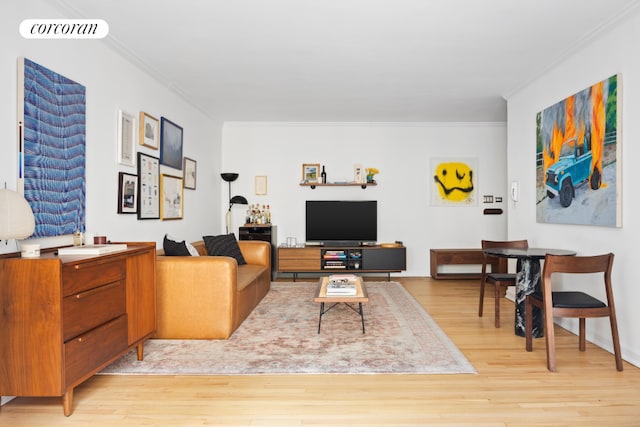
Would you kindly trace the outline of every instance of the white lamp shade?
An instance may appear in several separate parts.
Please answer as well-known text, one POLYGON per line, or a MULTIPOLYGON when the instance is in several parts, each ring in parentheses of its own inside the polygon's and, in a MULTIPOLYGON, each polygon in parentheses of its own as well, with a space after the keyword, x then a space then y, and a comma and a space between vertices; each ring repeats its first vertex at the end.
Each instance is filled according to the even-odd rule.
POLYGON ((0 240, 17 239, 24 239, 32 235, 35 229, 35 220, 32 209, 24 197, 14 191, 6 189, 0 189, 0 240))

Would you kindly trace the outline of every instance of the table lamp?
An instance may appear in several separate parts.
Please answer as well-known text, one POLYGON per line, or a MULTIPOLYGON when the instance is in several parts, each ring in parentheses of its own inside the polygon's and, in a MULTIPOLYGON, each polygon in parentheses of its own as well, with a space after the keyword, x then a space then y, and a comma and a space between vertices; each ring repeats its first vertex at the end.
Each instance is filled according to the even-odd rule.
POLYGON ((30 206, 23 196, 14 191, 6 189, 6 183, 5 188, 0 190, 0 240, 19 239, 24 239, 32 235, 35 229, 35 220, 33 212, 30 206))

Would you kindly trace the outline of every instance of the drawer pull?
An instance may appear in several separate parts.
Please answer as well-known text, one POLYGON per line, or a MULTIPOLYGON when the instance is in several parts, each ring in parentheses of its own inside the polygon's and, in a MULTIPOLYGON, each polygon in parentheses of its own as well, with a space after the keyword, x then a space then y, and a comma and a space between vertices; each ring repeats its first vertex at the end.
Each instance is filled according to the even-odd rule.
POLYGON ((96 288, 91 289, 87 291, 76 294, 75 297, 77 299, 81 299, 101 292, 106 291, 120 285, 120 282, 113 282, 113 283, 96 288))
MULTIPOLYGON (((103 332, 108 330, 114 327, 114 326, 118 326, 118 322, 114 320, 107 323, 103 325, 96 329, 103 332)), ((82 343, 89 340, 89 339, 94 331, 89 332, 89 333, 79 337, 75 339, 78 343, 82 343)))

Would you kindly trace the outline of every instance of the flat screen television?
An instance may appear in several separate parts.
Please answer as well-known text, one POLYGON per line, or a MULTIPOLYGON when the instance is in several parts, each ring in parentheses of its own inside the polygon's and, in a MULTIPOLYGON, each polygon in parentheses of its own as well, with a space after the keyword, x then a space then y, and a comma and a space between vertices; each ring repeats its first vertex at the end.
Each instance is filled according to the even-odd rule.
POLYGON ((315 200, 306 202, 306 241, 310 243, 319 243, 329 246, 355 246, 377 242, 377 201, 337 201, 315 200))

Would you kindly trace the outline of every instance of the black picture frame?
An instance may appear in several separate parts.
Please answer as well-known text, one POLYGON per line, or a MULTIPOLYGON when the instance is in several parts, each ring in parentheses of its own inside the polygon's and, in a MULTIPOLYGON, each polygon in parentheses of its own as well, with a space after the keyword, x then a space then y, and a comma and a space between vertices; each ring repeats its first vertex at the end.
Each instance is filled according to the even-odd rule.
POLYGON ((138 194, 139 188, 138 179, 138 175, 131 174, 124 172, 119 172, 118 177, 118 201, 117 214, 137 214, 138 210, 138 194))
POLYGON ((183 160, 182 161, 183 145, 183 128, 165 117, 161 117, 160 164, 179 170, 182 170, 183 160))
POLYGON ((160 219, 160 167, 159 158, 138 152, 137 164, 138 168, 138 220, 149 219, 160 219))

